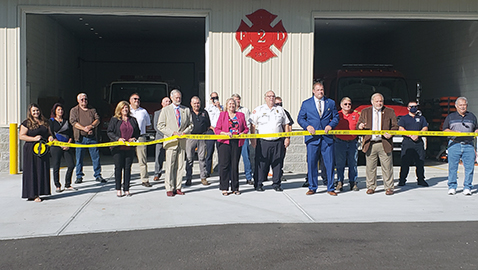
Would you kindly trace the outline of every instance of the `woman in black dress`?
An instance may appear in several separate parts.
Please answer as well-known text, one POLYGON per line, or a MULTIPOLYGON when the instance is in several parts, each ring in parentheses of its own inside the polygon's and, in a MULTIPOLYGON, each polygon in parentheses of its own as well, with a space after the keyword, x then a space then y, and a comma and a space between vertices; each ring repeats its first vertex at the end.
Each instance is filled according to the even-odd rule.
MULTIPOLYGON (((136 119, 131 116, 130 105, 127 101, 121 101, 116 105, 115 114, 111 119, 107 130, 107 134, 111 141, 133 142, 137 140, 140 135, 139 127, 136 119)), ((135 148, 127 146, 117 146, 112 148, 112 151, 115 168, 115 180, 117 195, 117 197, 122 197, 121 186, 122 175, 124 169, 123 186, 124 195, 131 196, 129 190, 131 174, 131 167, 135 153, 135 148)))
POLYGON ((23 174, 22 178, 23 182, 22 197, 37 202, 42 202, 40 195, 50 195, 50 172, 49 155, 45 155, 41 157, 38 156, 33 153, 33 147, 35 143, 41 140, 49 141, 53 140, 49 130, 48 122, 43 116, 38 105, 31 103, 28 109, 28 115, 26 120, 20 125, 19 139, 26 142, 23 148, 23 174))
MULTIPOLYGON (((67 147, 52 146, 50 150, 52 161, 54 183, 56 187, 56 192, 62 192, 60 181, 59 179, 60 171, 61 158, 64 157, 67 165, 67 171, 65 177, 65 190, 76 190, 76 188, 72 187, 71 184, 73 170, 75 166, 74 155, 73 150, 67 147)), ((72 142, 72 129, 68 121, 65 116, 63 105, 60 103, 55 103, 52 108, 50 117, 49 121, 49 125, 50 131, 55 141, 65 142, 70 143, 72 142)))

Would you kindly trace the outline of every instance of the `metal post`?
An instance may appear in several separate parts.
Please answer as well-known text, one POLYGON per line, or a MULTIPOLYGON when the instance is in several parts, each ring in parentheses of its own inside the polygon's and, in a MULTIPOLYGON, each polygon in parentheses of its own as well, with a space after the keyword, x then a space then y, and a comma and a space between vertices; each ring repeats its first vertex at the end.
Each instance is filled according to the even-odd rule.
POLYGON ((9 128, 10 132, 10 174, 18 174, 18 128, 17 123, 11 123, 9 128))

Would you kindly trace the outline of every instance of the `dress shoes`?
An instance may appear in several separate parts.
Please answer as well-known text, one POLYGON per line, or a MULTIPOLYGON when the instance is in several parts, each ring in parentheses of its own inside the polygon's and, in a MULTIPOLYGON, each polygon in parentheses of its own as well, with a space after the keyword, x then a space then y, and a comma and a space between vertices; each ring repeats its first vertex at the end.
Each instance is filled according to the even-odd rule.
POLYGON ((316 193, 317 192, 309 189, 306 193, 306 195, 312 195, 316 193))
POLYGON ((337 196, 337 193, 334 191, 327 191, 328 194, 332 196, 337 196))
POLYGON ((152 185, 148 182, 142 182, 142 186, 147 187, 152 187, 152 185))
POLYGON ((264 190, 264 189, 261 185, 260 187, 256 187, 255 190, 261 192, 265 191, 264 190))
POLYGON ((278 192, 282 192, 283 190, 281 186, 277 186, 273 188, 274 190, 278 192))
POLYGON ((77 184, 79 184, 83 182, 83 178, 81 177, 79 178, 77 178, 75 182, 77 184))
POLYGON ((425 187, 427 187, 430 185, 424 180, 419 180, 417 183, 417 185, 425 187))
POLYGON ((175 191, 175 194, 178 195, 185 195, 185 193, 183 192, 179 189, 175 191))
POLYGON ((387 195, 393 195, 394 193, 395 192, 391 189, 387 189, 385 193, 387 195))
POLYGON ((366 194, 374 194, 375 192, 376 191, 372 189, 368 189, 366 192, 366 194))
POLYGON ((209 183, 206 178, 202 178, 201 181, 202 185, 206 185, 204 186, 210 185, 210 181, 209 183))
POLYGON ((398 186, 405 186, 406 184, 406 182, 402 180, 400 180, 398 184, 398 186))
POLYGON ((167 196, 169 197, 173 197, 174 196, 174 192, 172 191, 167 191, 167 196))
POLYGON ((187 179, 185 185, 187 186, 191 186, 192 184, 192 179, 187 179))
POLYGON ((302 185, 302 187, 309 187, 309 184, 307 179, 302 185))
POLYGON ((159 181, 161 176, 161 174, 160 174, 156 176, 154 176, 153 180, 155 181, 159 181))
POLYGON ((252 180, 248 180, 245 182, 249 185, 254 185, 254 181, 252 180))
POLYGON ((351 184, 350 182, 350 190, 356 191, 360 191, 359 190, 358 186, 356 182, 352 182, 351 184))
POLYGON ((101 176, 100 176, 96 178, 96 181, 102 183, 107 183, 107 181, 101 176))

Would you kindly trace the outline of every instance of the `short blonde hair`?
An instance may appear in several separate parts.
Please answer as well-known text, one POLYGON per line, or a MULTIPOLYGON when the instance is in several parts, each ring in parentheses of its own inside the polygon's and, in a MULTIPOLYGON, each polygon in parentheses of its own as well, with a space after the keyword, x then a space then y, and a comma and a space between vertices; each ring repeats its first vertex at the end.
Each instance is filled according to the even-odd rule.
POLYGON ((121 114, 121 110, 122 110, 124 106, 128 106, 129 111, 128 116, 132 116, 131 115, 130 105, 129 102, 123 100, 118 103, 115 109, 115 112, 114 117, 121 119, 122 115, 121 114))

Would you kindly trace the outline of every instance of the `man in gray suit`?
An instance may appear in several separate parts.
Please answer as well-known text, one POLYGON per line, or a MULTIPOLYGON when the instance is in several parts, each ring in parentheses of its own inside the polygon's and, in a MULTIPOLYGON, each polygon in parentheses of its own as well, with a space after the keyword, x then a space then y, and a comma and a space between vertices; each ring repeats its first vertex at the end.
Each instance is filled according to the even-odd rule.
MULTIPOLYGON (((194 127, 190 110, 186 107, 181 105, 182 94, 179 90, 175 89, 171 91, 170 97, 172 101, 172 104, 163 108, 159 116, 157 128, 163 134, 165 138, 171 137, 177 135, 189 134, 194 127)), ((185 159, 186 139, 176 139, 178 138, 164 142, 163 145, 166 151, 166 166, 165 187, 168 197, 172 197, 175 195, 184 195, 185 193, 181 191, 182 179, 185 168, 185 159)))
MULTIPOLYGON (((161 177, 162 173, 161 173, 163 165, 165 155, 165 151, 163 147, 163 143, 159 143, 155 145, 155 168, 154 181, 159 181, 160 177, 161 177)), ((157 126, 161 109, 154 112, 153 125, 154 128, 156 132, 155 139, 156 140, 162 139, 163 135, 159 130, 157 126)), ((162 100, 161 104, 162 108, 164 108, 172 103, 169 97, 164 97, 162 100)))

